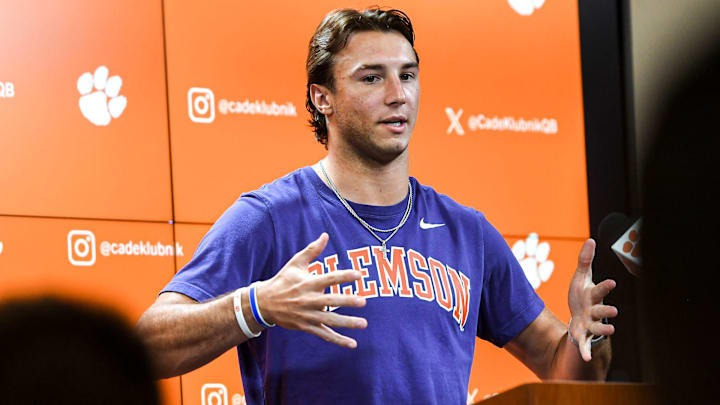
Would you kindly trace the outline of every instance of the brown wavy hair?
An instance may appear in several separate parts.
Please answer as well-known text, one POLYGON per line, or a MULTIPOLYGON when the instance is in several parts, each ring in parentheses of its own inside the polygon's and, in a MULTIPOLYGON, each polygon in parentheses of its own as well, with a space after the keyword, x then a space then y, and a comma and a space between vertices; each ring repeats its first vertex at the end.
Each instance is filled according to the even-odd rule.
POLYGON ((307 79, 306 107, 310 114, 309 124, 313 129, 316 138, 327 150, 328 132, 325 116, 318 111, 311 99, 310 88, 311 84, 317 84, 325 86, 334 92, 334 79, 332 73, 335 55, 344 49, 351 35, 357 32, 370 31, 388 32, 396 31, 403 35, 411 45, 418 64, 419 58, 414 48, 414 31, 409 17, 402 11, 396 9, 384 10, 374 7, 360 11, 352 9, 344 9, 334 10, 327 14, 314 33, 309 44, 309 50, 306 63, 307 79))

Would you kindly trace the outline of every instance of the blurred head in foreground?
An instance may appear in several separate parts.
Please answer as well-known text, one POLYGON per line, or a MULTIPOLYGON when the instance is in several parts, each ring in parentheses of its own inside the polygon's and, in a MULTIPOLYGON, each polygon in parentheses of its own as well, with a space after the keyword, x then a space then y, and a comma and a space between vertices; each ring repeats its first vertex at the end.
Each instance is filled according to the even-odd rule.
POLYGON ((720 248, 720 205, 714 193, 720 185, 720 123, 720 103, 717 98, 720 93, 720 47, 716 47, 677 83, 660 116, 645 170, 643 204, 643 275, 642 279, 643 309, 647 335, 641 341, 648 349, 649 360, 660 390, 660 399, 667 404, 718 404, 720 393, 717 382, 720 377, 720 358, 712 330, 720 310, 718 283, 720 279, 720 262, 714 255, 720 248))
POLYGON ((148 357, 142 344, 128 324, 116 314, 106 309, 88 306, 53 297, 15 299, 0 303, 0 402, 10 405, 23 404, 159 404, 158 394, 148 357))

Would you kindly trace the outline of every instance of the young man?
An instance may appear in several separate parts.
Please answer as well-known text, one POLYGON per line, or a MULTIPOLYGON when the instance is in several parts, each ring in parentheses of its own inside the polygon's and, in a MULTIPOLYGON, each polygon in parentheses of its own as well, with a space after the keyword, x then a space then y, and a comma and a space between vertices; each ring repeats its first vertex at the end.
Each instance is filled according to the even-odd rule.
POLYGON ((414 37, 409 18, 398 10, 333 11, 323 20, 311 40, 308 61, 308 105, 317 139, 328 148, 327 157, 313 166, 303 168, 243 196, 228 209, 203 239, 191 261, 166 287, 137 325, 155 356, 161 377, 178 375, 199 367, 237 345, 247 403, 465 403, 476 335, 508 350, 542 378, 603 379, 611 356, 607 339, 591 344, 591 337, 611 335, 614 329, 600 320, 617 315, 617 310, 601 303, 615 283, 609 279, 595 286, 591 281, 592 239, 584 244, 568 298, 573 319, 569 328, 545 308, 500 235, 477 210, 464 207, 408 176, 408 143, 417 117, 419 98, 419 60, 413 47, 414 37), (568 329, 577 343, 568 340, 568 329))

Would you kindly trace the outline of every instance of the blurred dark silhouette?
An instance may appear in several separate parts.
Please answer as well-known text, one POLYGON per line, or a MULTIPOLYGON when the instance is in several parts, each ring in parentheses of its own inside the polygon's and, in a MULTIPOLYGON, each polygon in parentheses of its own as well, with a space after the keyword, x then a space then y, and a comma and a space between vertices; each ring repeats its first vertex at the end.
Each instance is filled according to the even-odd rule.
POLYGON ((53 297, 14 299, 0 304, 0 403, 8 405, 25 404, 114 404, 130 405, 159 404, 159 396, 152 372, 149 358, 143 345, 127 322, 110 310, 53 297))
POLYGON ((714 255, 720 252, 720 212, 716 190, 720 185, 720 47, 716 47, 702 61, 689 70, 672 88, 656 128, 654 143, 648 154, 643 187, 643 275, 640 281, 644 330, 640 345, 645 345, 651 372, 660 391, 662 401, 667 404, 720 404, 720 358, 714 331, 720 311, 720 260, 714 255))

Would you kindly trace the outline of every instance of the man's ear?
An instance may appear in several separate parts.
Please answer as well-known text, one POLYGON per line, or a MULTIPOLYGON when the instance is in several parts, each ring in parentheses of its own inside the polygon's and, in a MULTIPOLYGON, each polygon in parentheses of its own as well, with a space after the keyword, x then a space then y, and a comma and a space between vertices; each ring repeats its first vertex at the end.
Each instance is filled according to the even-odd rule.
POLYGON ((310 94, 311 100, 316 109, 322 114, 327 116, 333 113, 332 105, 332 92, 326 87, 322 85, 316 84, 310 84, 310 94))

